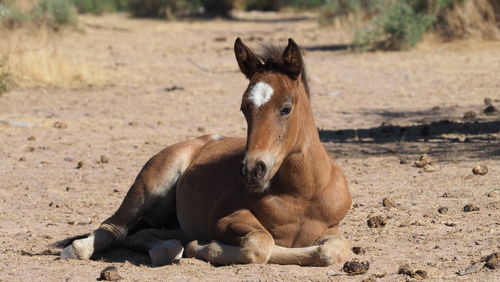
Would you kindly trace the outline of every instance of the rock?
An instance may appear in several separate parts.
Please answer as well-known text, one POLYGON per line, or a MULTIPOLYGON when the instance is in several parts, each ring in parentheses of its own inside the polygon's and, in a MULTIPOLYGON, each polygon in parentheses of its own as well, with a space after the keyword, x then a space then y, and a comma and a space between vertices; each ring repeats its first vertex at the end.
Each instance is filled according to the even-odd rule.
POLYGON ((184 90, 185 88, 181 86, 174 85, 170 87, 167 87, 163 88, 163 91, 169 92, 174 91, 180 90, 184 90))
POLYGON ((455 273, 460 276, 461 276, 477 272, 483 268, 483 262, 478 262, 480 263, 476 263, 464 269, 460 270, 455 273))
POLYGON ((479 164, 475 166, 474 166, 472 170, 473 173, 477 175, 484 175, 488 173, 488 169, 486 165, 479 164))
POLYGON ((468 212, 479 211, 480 209, 480 208, 472 204, 467 204, 469 205, 465 205, 463 209, 465 211, 463 212, 468 212))
POLYGON ((30 136, 26 139, 29 141, 35 141, 36 139, 36 137, 34 136, 30 136))
POLYGON ((204 133, 205 132, 205 128, 203 126, 199 126, 198 128, 197 126, 197 131, 201 133, 204 133))
POLYGON ((408 264, 404 264, 400 266, 398 270, 398 274, 408 275, 408 276, 412 277, 414 274, 414 272, 408 264))
POLYGON ((55 123, 54 121, 53 127, 59 129, 64 129, 68 127, 67 123, 63 122, 56 121, 55 123))
POLYGON ((115 266, 109 266, 102 270, 100 275, 100 279, 108 281, 115 281, 123 279, 119 274, 115 266))
POLYGON ((415 162, 415 166, 418 167, 422 168, 426 165, 431 164, 432 162, 431 158, 426 154, 423 154, 418 161, 415 162))
POLYGON ((342 270, 348 274, 349 275, 360 275, 366 273, 369 269, 369 262, 367 261, 360 262, 356 261, 347 261, 343 266, 342 270))
POLYGON ((448 213, 448 208, 446 207, 440 207, 438 210, 438 211, 440 214, 444 214, 448 213))
POLYGON ((382 203, 384 207, 386 207, 391 208, 396 207, 396 203, 390 198, 386 197, 387 198, 383 198, 382 203))
POLYGON ((401 274, 409 276, 412 278, 420 279, 424 279, 428 277, 428 275, 426 271, 424 270, 419 270, 413 271, 413 269, 407 264, 403 264, 405 265, 401 265, 398 270, 398 274, 401 274))
POLYGON ((68 186, 65 188, 65 191, 70 191, 74 190, 72 187, 68 186))
POLYGON ((377 280, 375 278, 369 277, 364 279, 360 282, 374 282, 377 280))
POLYGON ((427 165, 424 165, 423 170, 425 172, 433 172, 437 171, 437 168, 436 167, 429 164, 425 164, 427 165))
POLYGON ((352 247, 352 251, 353 253, 358 255, 365 254, 365 252, 366 252, 364 248, 357 246, 356 247, 352 247))
POLYGON ((24 149, 26 152, 34 152, 36 150, 35 147, 29 146, 24 149))
POLYGON ((22 156, 22 157, 19 158, 19 161, 24 162, 22 161, 26 161, 26 158, 22 156))
POLYGON ((492 99, 488 97, 485 97, 483 101, 484 101, 485 106, 491 106, 492 104, 492 99))
POLYGON ((138 122, 134 121, 132 121, 127 124, 130 126, 138 126, 139 125, 138 122))
POLYGON ((491 105, 489 106, 487 106, 483 111, 484 114, 489 115, 494 115, 498 114, 499 111, 493 106, 491 105))
POLYGON ((473 111, 468 111, 464 114, 463 119, 463 120, 468 121, 475 120, 477 118, 477 114, 473 111))
POLYGON ((103 155, 101 155, 100 158, 100 162, 103 163, 107 163, 109 162, 109 158, 107 156, 103 155))
POLYGON ((373 216, 368 219, 367 222, 368 227, 373 228, 380 228, 385 226, 386 224, 386 219, 381 216, 373 216))
POLYGON ((487 256, 485 262, 486 262, 484 266, 490 269, 499 269, 500 267, 500 253, 498 252, 494 253, 493 253, 487 256))
POLYGON ((83 168, 84 164, 84 162, 83 161, 79 161, 77 164, 76 169, 80 169, 83 168))
POLYGON ((400 158, 399 163, 402 164, 408 164, 409 163, 407 159, 403 158, 400 158))
POLYGON ((416 270, 415 273, 415 277, 418 276, 422 279, 426 279, 428 276, 427 272, 424 270, 416 270))
POLYGON ((493 198, 499 198, 500 196, 500 190, 496 190, 496 191, 489 192, 487 195, 488 197, 493 198))

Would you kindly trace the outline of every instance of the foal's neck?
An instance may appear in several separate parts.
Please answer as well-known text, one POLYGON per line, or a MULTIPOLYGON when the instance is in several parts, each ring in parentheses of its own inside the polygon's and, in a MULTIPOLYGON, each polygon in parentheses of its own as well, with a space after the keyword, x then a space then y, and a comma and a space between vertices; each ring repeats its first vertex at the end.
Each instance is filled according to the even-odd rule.
POLYGON ((319 135, 314 120, 310 103, 308 98, 304 97, 298 109, 300 114, 299 123, 299 131, 296 138, 295 143, 290 153, 286 156, 278 173, 279 180, 282 183, 286 193, 299 194, 306 197, 315 197, 318 191, 325 188, 330 183, 332 167, 332 161, 329 155, 324 148, 320 140, 319 135))

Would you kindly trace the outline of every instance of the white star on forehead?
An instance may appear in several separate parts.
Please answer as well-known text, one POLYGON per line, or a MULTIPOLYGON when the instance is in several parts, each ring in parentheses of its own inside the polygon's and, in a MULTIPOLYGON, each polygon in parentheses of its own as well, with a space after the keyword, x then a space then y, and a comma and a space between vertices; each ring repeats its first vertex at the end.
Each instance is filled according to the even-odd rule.
POLYGON ((252 86, 250 93, 248 97, 250 101, 252 101, 256 107, 259 107, 264 104, 270 100, 274 92, 273 88, 268 84, 264 82, 259 82, 252 86))

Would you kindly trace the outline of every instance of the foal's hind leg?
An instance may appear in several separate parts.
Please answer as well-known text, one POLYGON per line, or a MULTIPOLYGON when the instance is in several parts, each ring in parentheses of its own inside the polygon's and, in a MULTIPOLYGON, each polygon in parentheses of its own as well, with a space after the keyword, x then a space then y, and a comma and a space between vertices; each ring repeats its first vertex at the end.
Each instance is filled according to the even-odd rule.
POLYGON ((148 253, 153 264, 158 265, 164 265, 172 263, 172 262, 181 258, 184 251, 183 244, 187 242, 188 240, 184 233, 181 229, 168 230, 153 228, 149 228, 141 230, 134 234, 126 237, 124 245, 132 249, 148 252, 148 253))
MULTIPOLYGON (((173 216, 175 216, 175 186, 179 177, 184 171, 190 163, 194 155, 207 143, 215 138, 212 136, 209 135, 172 145, 168 147, 150 159, 143 168, 125 197, 121 205, 114 215, 104 221, 97 230, 93 231, 87 238, 79 240, 75 240, 72 244, 64 249, 61 254, 61 258, 70 258, 87 259, 91 257, 94 252, 103 250, 113 245, 122 243, 126 236, 129 229, 153 207, 158 205, 164 207, 161 211, 161 215, 147 215, 156 218, 165 218, 166 221, 173 216)), ((152 209, 156 211, 160 209, 152 209)))

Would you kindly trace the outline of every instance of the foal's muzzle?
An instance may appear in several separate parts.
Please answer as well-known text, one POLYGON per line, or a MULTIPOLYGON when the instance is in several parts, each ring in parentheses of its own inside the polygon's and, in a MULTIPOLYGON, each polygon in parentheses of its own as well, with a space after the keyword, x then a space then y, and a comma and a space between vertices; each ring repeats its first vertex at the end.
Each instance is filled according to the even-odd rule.
POLYGON ((246 181, 247 187, 253 190, 264 190, 268 188, 270 177, 271 179, 271 171, 273 167, 274 163, 274 158, 266 155, 263 155, 255 157, 247 157, 243 163, 242 173, 246 181))

